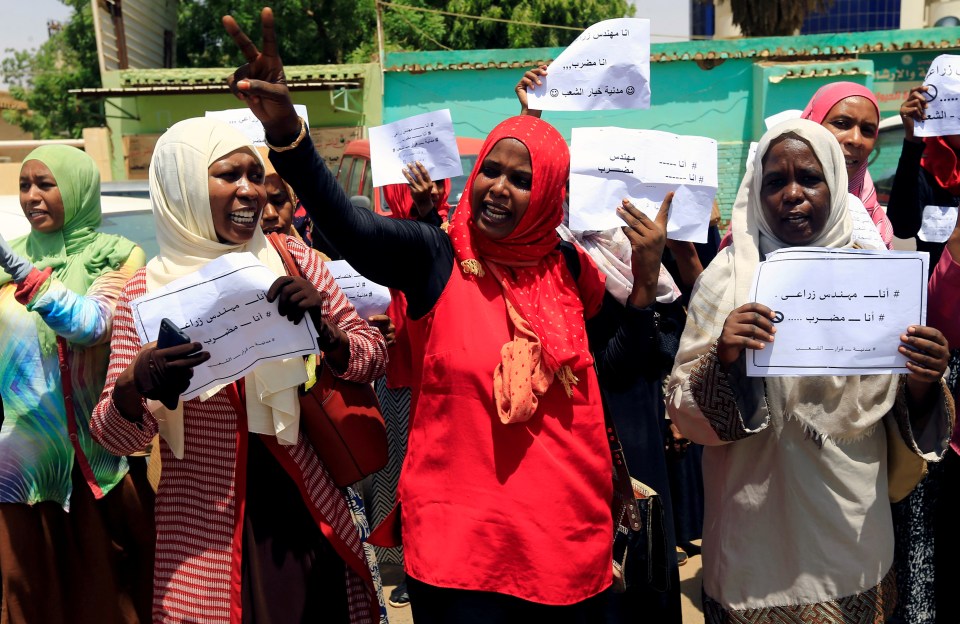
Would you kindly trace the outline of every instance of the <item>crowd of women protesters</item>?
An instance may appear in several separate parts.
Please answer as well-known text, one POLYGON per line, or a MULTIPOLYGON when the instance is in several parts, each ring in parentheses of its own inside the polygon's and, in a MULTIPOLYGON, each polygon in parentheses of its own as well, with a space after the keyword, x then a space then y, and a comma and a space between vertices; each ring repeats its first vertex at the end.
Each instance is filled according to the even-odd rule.
POLYGON ((223 25, 248 59, 228 83, 264 126, 269 149, 257 150, 241 132, 210 118, 181 120, 159 138, 148 172, 158 252, 153 259, 125 238, 102 233, 98 168, 82 151, 66 146, 41 147, 27 156, 20 171, 20 202, 32 229, 26 237, 0 243, 0 583, 0 624, 215 622, 251 624, 318 622, 378 624, 388 618, 369 517, 400 535, 409 604, 416 623, 682 623, 677 548, 693 553, 702 534, 703 610, 707 623, 938 624, 960 622, 955 595, 960 434, 954 430, 960 336, 960 226, 946 243, 916 243, 931 254, 928 325, 904 326, 899 345, 908 374, 748 378, 744 353, 776 341, 774 313, 749 297, 751 276, 766 254, 785 247, 857 248, 849 210, 866 208, 884 246, 918 235, 923 207, 960 205, 960 138, 952 136, 916 139, 912 127, 925 110, 924 87, 914 88, 900 110, 906 136, 888 207, 881 206, 866 166, 880 125, 877 99, 863 86, 839 81, 817 91, 800 117, 769 128, 745 170, 723 243, 715 220, 707 245, 667 240, 670 193, 653 219, 625 200, 614 209, 624 227, 601 233, 570 230, 566 200, 570 154, 561 134, 526 105, 526 90, 538 88, 549 67, 531 69, 517 85, 522 114, 499 123, 487 136, 455 210, 448 205, 449 180, 434 181, 419 162, 403 169, 407 181, 384 191, 393 219, 352 204, 316 150, 285 86, 271 11, 264 9, 262 50, 227 16, 223 25), (259 364, 240 379, 182 401, 194 371, 211 357, 199 342, 164 348, 139 339, 130 303, 233 252, 249 252, 277 276, 265 296, 290 323, 313 322, 318 335, 315 355, 259 364), (407 442, 400 479, 374 497, 337 484, 303 433, 285 441, 263 431, 285 421, 313 364, 355 383, 377 383, 388 421, 407 442), (663 503, 665 560, 662 583, 635 571, 624 593, 612 592, 613 467, 606 415, 617 430, 632 475, 657 491, 663 503), (361 319, 310 240, 345 258, 361 274, 392 289, 387 314, 361 319), (150 450, 162 467, 156 491, 146 479, 150 450), (282 258, 289 255, 299 271, 289 275, 282 258))

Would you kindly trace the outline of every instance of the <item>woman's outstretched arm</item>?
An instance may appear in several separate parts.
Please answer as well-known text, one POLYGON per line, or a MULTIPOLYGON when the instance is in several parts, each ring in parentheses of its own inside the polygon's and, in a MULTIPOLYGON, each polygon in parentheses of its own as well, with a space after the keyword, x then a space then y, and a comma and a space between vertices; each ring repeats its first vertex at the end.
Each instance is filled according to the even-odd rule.
POLYGON ((244 101, 263 124, 268 143, 275 147, 271 152, 271 159, 280 174, 294 189, 315 224, 351 265, 366 277, 383 285, 403 291, 408 299, 410 314, 415 318, 423 316, 435 303, 448 279, 453 265, 453 249, 446 234, 426 224, 390 219, 353 206, 315 149, 304 124, 298 117, 291 101, 278 51, 272 11, 266 7, 261 14, 263 38, 262 50, 258 49, 230 15, 223 18, 224 27, 240 48, 247 60, 229 79, 230 88, 238 98, 244 101))

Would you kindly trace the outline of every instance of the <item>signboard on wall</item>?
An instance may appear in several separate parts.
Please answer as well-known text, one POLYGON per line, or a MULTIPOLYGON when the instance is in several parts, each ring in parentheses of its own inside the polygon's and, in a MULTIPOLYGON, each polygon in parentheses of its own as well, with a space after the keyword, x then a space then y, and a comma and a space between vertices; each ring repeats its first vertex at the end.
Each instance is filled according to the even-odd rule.
POLYGON ((880 54, 873 57, 874 66, 873 79, 873 90, 877 97, 882 119, 899 113, 900 107, 912 88, 923 83, 930 65, 938 55, 938 51, 920 52, 909 51, 900 53, 880 54))
POLYGON ((329 169, 334 173, 338 170, 341 158, 349 141, 362 138, 363 127, 358 126, 351 126, 347 127, 328 127, 311 129, 310 134, 315 146, 325 161, 329 169))

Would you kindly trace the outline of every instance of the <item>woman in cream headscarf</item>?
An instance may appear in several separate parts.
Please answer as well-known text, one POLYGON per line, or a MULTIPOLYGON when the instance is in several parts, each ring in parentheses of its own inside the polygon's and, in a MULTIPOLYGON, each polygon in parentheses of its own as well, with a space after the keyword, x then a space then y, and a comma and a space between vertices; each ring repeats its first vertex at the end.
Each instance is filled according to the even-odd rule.
POLYGON ((851 247, 851 223, 847 208, 847 182, 843 156, 835 139, 821 126, 806 120, 792 120, 770 129, 760 141, 755 168, 748 168, 733 210, 733 245, 723 251, 703 273, 691 297, 688 320, 668 390, 668 411, 681 431, 693 441, 707 445, 703 461, 707 502, 703 546, 705 609, 707 622, 731 621, 881 623, 891 614, 896 595, 892 573, 893 539, 888 492, 887 455, 903 442, 917 455, 936 461, 945 448, 954 409, 940 379, 946 367, 947 345, 939 331, 922 325, 905 328, 901 350, 908 358, 908 375, 746 378, 743 349, 760 349, 774 340, 773 311, 748 299, 751 277, 764 254, 786 246, 851 247), (912 423, 926 422, 923 432, 912 423))
POLYGON ((187 387, 194 368, 210 358, 198 343, 163 349, 138 343, 129 302, 193 272, 227 252, 250 252, 279 276, 267 293, 267 301, 279 301, 279 313, 296 323, 308 314, 319 331, 319 347, 335 375, 365 383, 382 374, 386 352, 381 336, 359 318, 316 255, 295 238, 284 241, 305 277, 287 277, 279 255, 260 231, 260 217, 265 201, 263 161, 243 135, 220 121, 193 118, 174 125, 157 143, 149 173, 159 252, 126 286, 119 301, 106 388, 92 418, 93 435, 115 454, 140 450, 160 431, 163 466, 157 501, 157 565, 155 571, 154 620, 177 621, 186 616, 206 621, 219 620, 241 613, 243 622, 293 622, 321 618, 336 622, 378 622, 382 609, 361 527, 355 523, 355 496, 337 489, 310 444, 299 434, 297 386, 307 379, 302 358, 258 365, 239 382, 215 388, 187 402, 178 399, 187 387))

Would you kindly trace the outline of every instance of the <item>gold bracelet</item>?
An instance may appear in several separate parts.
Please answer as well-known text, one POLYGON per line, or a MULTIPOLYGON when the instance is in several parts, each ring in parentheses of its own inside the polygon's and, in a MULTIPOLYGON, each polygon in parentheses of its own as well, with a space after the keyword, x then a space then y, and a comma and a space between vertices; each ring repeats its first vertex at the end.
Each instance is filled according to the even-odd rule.
POLYGON ((264 138, 265 143, 270 150, 277 152, 283 152, 295 149, 307 135, 307 125, 303 118, 297 116, 300 123, 300 133, 293 142, 286 146, 276 147, 264 138))

